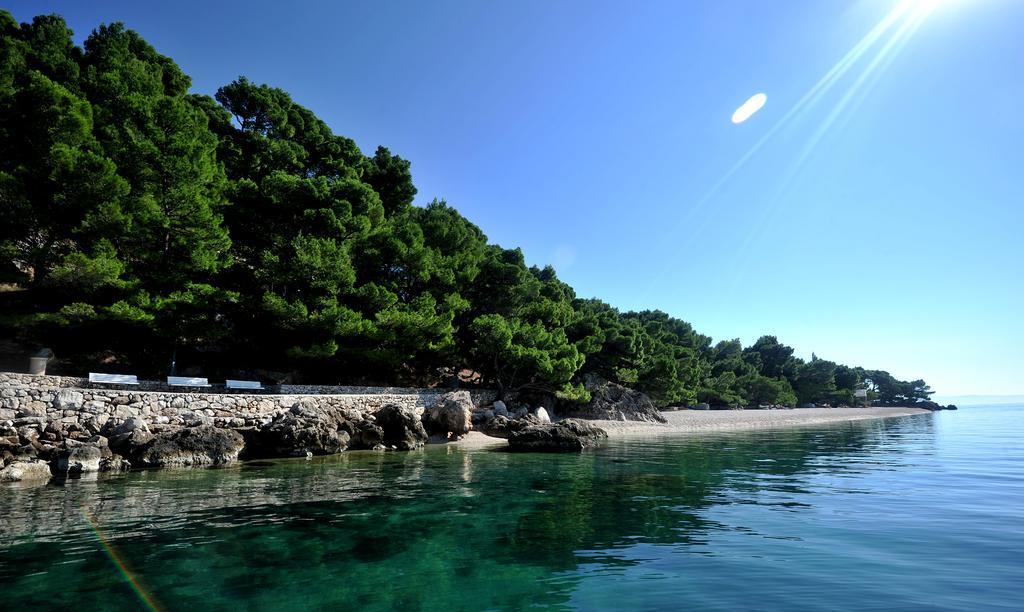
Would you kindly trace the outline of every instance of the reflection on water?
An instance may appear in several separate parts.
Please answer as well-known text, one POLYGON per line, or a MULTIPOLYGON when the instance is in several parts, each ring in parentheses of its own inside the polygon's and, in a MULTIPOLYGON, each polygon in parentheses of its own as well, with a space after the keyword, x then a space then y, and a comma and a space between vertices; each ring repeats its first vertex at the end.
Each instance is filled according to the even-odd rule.
POLYGON ((1015 601, 1012 585, 1024 577, 1017 555, 1022 547, 1020 456, 1003 451, 995 462, 983 458, 1008 434, 1005 415, 964 411, 956 415, 930 415, 802 429, 611 442, 595 452, 578 455, 527 455, 436 447, 413 453, 356 452, 322 459, 255 462, 218 470, 140 472, 29 488, 0 488, 0 582, 11 601, 45 595, 49 605, 134 609, 140 601, 116 570, 82 515, 86 508, 142 586, 164 607, 299 609, 357 606, 361 609, 513 609, 531 605, 592 608, 760 608, 825 607, 870 609, 994 607, 1015 601), (1001 479, 1001 497, 991 497, 992 482, 1001 479))

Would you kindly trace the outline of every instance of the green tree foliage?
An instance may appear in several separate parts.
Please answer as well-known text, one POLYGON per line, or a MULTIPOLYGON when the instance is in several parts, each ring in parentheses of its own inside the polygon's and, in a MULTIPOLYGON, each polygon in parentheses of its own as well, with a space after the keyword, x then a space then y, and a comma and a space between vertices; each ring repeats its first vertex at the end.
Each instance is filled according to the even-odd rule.
POLYGON ((761 375, 751 375, 743 380, 743 385, 746 404, 757 406, 764 405, 787 406, 795 406, 799 398, 788 380, 784 378, 772 378, 761 375))
POLYGON ((812 355, 811 361, 801 364, 798 368, 793 383, 798 399, 801 403, 826 403, 836 389, 834 376, 836 365, 832 362, 820 359, 812 355))
POLYGON ((756 368, 761 374, 770 378, 781 378, 794 379, 801 362, 793 356, 794 349, 778 342, 775 336, 766 335, 760 337, 754 344, 743 350, 743 358, 756 368))
POLYGON ((570 339, 567 330, 577 316, 571 304, 575 296, 570 287, 558 280, 552 268, 526 267, 522 251, 489 246, 479 272, 467 293, 471 307, 462 319, 467 322, 459 339, 462 352, 471 356, 474 364, 487 381, 502 389, 517 388, 525 385, 542 386, 569 392, 569 382, 584 364, 584 356, 570 339))
POLYGON ((887 406, 898 406, 911 405, 919 401, 927 401, 933 393, 928 385, 923 380, 907 381, 900 381, 887 372, 878 370, 868 370, 863 373, 864 380, 868 390, 877 400, 880 405, 887 406))
POLYGON ((498 389, 557 392, 564 398, 585 398, 581 383, 589 373, 644 391, 660 406, 704 402, 732 405, 848 402, 862 385, 884 404, 925 400, 930 392, 924 381, 899 382, 884 372, 851 368, 816 359, 805 364, 773 336, 764 336, 745 349, 737 339, 715 344, 687 323, 660 311, 622 312, 599 300, 578 298, 550 267, 528 266, 522 252, 490 244, 482 231, 442 200, 418 207, 410 162, 379 146, 370 157, 282 90, 241 77, 219 89, 214 97, 189 94, 190 80, 175 63, 122 24, 100 25, 79 49, 60 16, 42 16, 22 25, 0 10, 0 282, 19 284, 21 311, 0 312, 0 325, 28 344, 52 346, 69 363, 92 367, 97 359, 144 374, 163 374, 172 356, 211 375, 263 368, 318 382, 437 383, 454 372, 498 389))
POLYGON ((0 231, 7 280, 25 279, 36 285, 44 284, 51 271, 70 255, 90 253, 103 238, 116 236, 126 223, 120 205, 129 190, 127 183, 117 175, 115 165, 103 155, 93 133, 92 110, 90 104, 37 71, 30 71, 25 77, 20 88, 4 102, 0 122, 0 202, 0 231))

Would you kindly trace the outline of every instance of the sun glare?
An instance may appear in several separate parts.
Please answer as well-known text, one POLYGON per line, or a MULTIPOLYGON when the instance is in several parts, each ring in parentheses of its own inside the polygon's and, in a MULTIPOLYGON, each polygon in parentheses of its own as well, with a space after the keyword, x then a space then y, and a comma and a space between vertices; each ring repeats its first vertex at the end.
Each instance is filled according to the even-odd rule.
POLYGON ((733 124, 738 124, 742 123, 748 119, 765 105, 767 98, 766 94, 762 93, 757 93, 751 97, 734 112, 731 119, 733 124))
POLYGON ((732 115, 732 123, 739 124, 751 118, 754 114, 758 112, 768 99, 768 96, 762 93, 755 93, 752 97, 741 104, 732 115))

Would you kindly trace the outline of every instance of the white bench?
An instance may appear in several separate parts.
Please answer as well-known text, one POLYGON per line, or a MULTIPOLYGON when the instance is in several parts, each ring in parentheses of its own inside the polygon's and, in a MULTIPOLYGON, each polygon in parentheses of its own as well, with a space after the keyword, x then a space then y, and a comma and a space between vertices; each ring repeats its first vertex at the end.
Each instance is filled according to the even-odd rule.
POLYGON ((228 389, 258 390, 264 390, 259 381, 235 380, 229 379, 225 381, 225 387, 228 389))
POLYGON ((138 385, 137 375, 124 375, 97 373, 89 372, 89 382, 93 383, 119 385, 138 385))
POLYGON ((167 383, 169 386, 188 387, 210 387, 210 385, 207 378, 193 377, 185 377, 167 376, 167 383))

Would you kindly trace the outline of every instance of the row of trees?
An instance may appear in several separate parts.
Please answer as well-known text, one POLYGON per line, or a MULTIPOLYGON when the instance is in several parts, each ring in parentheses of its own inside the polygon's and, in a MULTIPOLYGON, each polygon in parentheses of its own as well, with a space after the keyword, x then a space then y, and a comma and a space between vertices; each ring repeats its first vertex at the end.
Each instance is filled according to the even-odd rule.
POLYGON ((737 404, 852 403, 854 390, 869 384, 881 401, 899 403, 928 397, 926 385, 817 359, 805 363, 770 335, 745 348, 736 340, 715 343, 685 322, 658 311, 622 312, 599 300, 578 298, 551 268, 527 267, 522 252, 488 243, 485 234, 442 200, 416 207, 409 162, 380 147, 369 157, 281 90, 241 78, 221 88, 213 98, 189 93, 190 79, 170 60, 121 24, 98 27, 79 48, 61 17, 44 15, 25 25, 0 11, 0 280, 17 288, 3 293, 3 326, 25 345, 52 346, 71 368, 101 363, 145 373, 165 373, 174 355, 181 366, 200 367, 209 374, 276 370, 308 381, 431 384, 454 372, 472 373, 479 383, 505 390, 528 388, 559 391, 566 398, 586 395, 580 382, 588 372, 645 391, 662 405, 698 402, 737 404))

